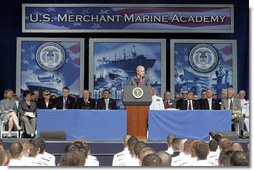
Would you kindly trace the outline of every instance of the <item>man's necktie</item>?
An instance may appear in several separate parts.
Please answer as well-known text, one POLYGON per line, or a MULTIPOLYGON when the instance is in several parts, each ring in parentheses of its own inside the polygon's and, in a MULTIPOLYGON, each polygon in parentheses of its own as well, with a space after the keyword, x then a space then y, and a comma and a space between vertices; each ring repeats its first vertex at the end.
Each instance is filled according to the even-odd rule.
POLYGON ((138 83, 139 88, 141 85, 142 87, 142 80, 141 77, 138 83))
POLYGON ((233 102, 231 98, 230 101, 230 110, 233 110, 233 102))
POLYGON ((166 104, 165 108, 167 109, 171 107, 170 106, 169 100, 166 100, 166 104))
POLYGON ((188 110, 192 110, 191 101, 190 99, 189 101, 188 110))

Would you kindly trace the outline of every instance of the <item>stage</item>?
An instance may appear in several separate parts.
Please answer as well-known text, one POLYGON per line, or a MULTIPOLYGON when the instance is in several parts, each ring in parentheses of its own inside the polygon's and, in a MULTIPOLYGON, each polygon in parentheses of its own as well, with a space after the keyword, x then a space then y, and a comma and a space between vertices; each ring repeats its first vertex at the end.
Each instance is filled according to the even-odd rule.
MULTIPOLYGON (((112 163, 113 155, 123 150, 123 146, 122 141, 102 141, 96 140, 98 141, 87 141, 90 146, 91 151, 92 155, 96 156, 100 163, 100 166, 112 166, 112 163)), ((46 151, 55 155, 56 159, 56 164, 58 163, 66 145, 72 142, 73 141, 46 141, 46 151)), ((167 147, 166 141, 146 141, 145 143, 156 150, 156 152, 160 151, 164 151, 168 148, 167 147)), ((7 149, 10 144, 10 143, 15 142, 21 140, 30 140, 28 139, 14 139, 16 138, 9 139, 5 138, 7 139, 2 139, 4 144, 4 148, 7 149)), ((244 151, 249 151, 248 148, 249 139, 239 139, 237 142, 241 143, 244 149, 244 151)))

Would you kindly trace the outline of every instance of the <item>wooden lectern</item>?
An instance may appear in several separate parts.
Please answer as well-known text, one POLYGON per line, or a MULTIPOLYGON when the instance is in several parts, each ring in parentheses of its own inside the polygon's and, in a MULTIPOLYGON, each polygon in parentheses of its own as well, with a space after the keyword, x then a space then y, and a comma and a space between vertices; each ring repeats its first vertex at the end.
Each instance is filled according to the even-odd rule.
POLYGON ((140 139, 145 140, 143 139, 147 139, 148 116, 149 107, 152 101, 151 88, 150 86, 143 86, 139 87, 133 86, 126 86, 125 88, 124 86, 123 97, 123 104, 125 105, 127 112, 127 134, 135 136, 140 139))

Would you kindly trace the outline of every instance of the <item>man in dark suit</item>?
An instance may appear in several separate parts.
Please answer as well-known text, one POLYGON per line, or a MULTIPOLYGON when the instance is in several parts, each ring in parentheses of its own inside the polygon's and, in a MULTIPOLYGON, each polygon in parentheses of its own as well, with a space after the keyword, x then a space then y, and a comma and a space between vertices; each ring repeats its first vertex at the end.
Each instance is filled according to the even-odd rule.
POLYGON ((185 89, 182 93, 182 98, 176 102, 176 108, 179 109, 184 107, 187 99, 188 93, 187 89, 186 91, 185 89))
POLYGON ((77 100, 77 108, 80 109, 95 109, 96 103, 94 99, 90 98, 90 92, 87 90, 83 90, 82 95, 84 96, 80 98, 77 100))
POLYGON ((53 99, 50 98, 51 94, 49 90, 44 90, 42 96, 43 94, 43 99, 39 99, 37 103, 37 108, 42 109, 53 109, 54 107, 54 103, 53 99))
POLYGON ((75 98, 70 96, 70 89, 67 87, 63 87, 62 90, 62 96, 58 97, 55 99, 55 103, 54 108, 59 109, 75 109, 76 107, 76 105, 75 98))
POLYGON ((196 110, 200 109, 200 106, 198 101, 197 100, 193 100, 194 96, 193 92, 188 92, 187 99, 188 100, 183 101, 181 105, 179 107, 180 110, 196 110))
POLYGON ((110 91, 106 89, 104 90, 103 91, 102 98, 98 100, 97 105, 97 109, 104 110, 113 110, 117 109, 116 100, 115 100, 111 98, 110 97, 110 91))
POLYGON ((163 101, 164 107, 165 109, 172 108, 176 108, 176 105, 174 100, 172 99, 171 98, 171 93, 169 91, 165 91, 164 93, 164 97, 163 101))
POLYGON ((207 94, 206 90, 202 90, 201 93, 201 98, 199 99, 198 100, 200 104, 201 107, 203 102, 205 99, 206 101, 207 95, 207 94))
POLYGON ((209 89, 205 92, 207 93, 207 98, 205 99, 200 103, 201 109, 206 110, 220 110, 220 106, 218 101, 215 99, 213 99, 213 94, 214 94, 213 90, 209 89))
POLYGON ((145 68, 143 66, 139 65, 136 69, 137 74, 135 75, 137 76, 132 77, 129 82, 129 85, 134 86, 150 86, 150 82, 149 78, 145 76, 145 68))

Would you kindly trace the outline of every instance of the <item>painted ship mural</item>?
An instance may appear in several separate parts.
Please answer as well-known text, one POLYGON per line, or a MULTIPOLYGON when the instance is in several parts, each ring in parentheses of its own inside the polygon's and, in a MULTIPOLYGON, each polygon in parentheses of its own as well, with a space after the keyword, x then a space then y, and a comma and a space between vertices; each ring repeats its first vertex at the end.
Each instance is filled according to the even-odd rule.
POLYGON ((154 59, 148 58, 148 55, 141 54, 137 54, 135 48, 134 44, 131 49, 132 49, 130 53, 126 53, 126 51, 124 48, 122 56, 123 57, 117 58, 116 53, 113 60, 109 59, 106 58, 108 57, 104 57, 101 59, 97 60, 98 64, 98 69, 105 68, 118 68, 123 70, 128 73, 134 73, 136 72, 136 68, 139 64, 140 65, 144 66, 146 70, 147 70, 153 67, 153 66, 156 61, 156 59, 154 59))
POLYGON ((26 84, 29 90, 31 91, 38 90, 40 94, 41 97, 44 90, 48 90, 52 93, 50 94, 54 94, 58 96, 61 95, 62 84, 60 79, 54 77, 56 76, 53 75, 49 75, 47 76, 38 76, 38 78, 39 82, 26 82, 26 84))

